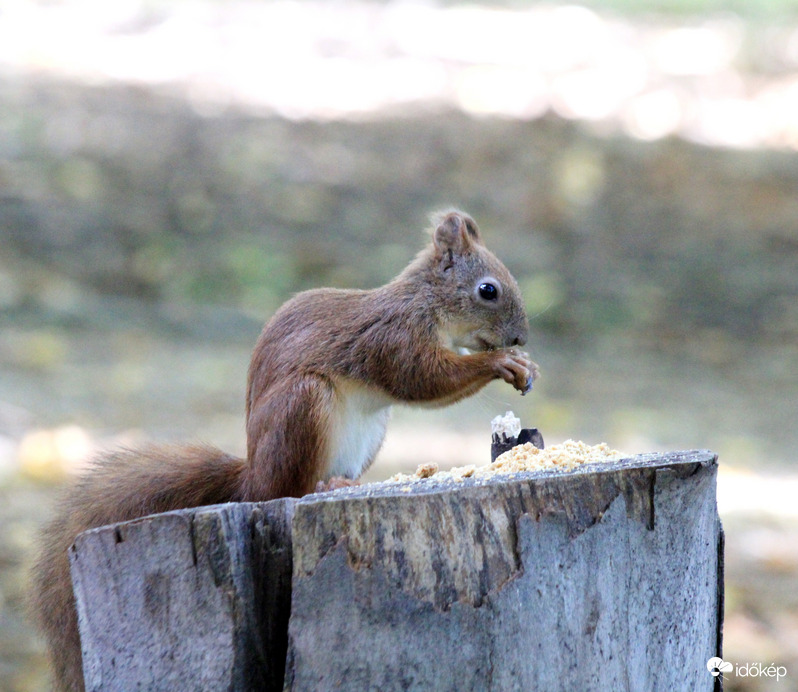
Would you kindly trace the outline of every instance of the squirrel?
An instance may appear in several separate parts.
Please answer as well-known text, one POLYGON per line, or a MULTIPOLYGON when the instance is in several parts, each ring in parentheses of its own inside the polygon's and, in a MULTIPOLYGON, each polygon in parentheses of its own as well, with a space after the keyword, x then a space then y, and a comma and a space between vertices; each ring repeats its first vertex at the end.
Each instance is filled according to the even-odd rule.
POLYGON ((113 451, 99 456, 62 499, 56 517, 41 533, 41 551, 33 571, 32 611, 49 645, 56 690, 84 690, 79 632, 67 553, 76 536, 83 530, 171 510, 236 501, 262 501, 304 494, 353 482, 370 466, 382 444, 392 403, 445 406, 474 394, 493 379, 501 379, 526 394, 539 370, 519 348, 527 342, 528 323, 518 285, 506 267, 485 247, 475 221, 463 212, 451 211, 438 217, 430 243, 392 282, 371 290, 316 289, 299 293, 279 308, 265 326, 254 349, 249 370, 246 404, 247 459, 232 457, 210 446, 157 446, 113 451))

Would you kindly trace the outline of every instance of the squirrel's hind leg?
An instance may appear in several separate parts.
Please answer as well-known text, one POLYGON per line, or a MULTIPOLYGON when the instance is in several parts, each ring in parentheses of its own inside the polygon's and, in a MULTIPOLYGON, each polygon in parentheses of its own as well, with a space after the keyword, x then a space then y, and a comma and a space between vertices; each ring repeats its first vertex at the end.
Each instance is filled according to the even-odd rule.
POLYGON ((278 388, 273 388, 252 407, 247 423, 248 453, 248 466, 241 499, 245 501, 261 501, 288 496, 299 497, 314 491, 317 483, 323 479, 328 464, 331 415, 334 408, 336 395, 333 383, 327 378, 314 375, 308 375, 290 379, 278 388))

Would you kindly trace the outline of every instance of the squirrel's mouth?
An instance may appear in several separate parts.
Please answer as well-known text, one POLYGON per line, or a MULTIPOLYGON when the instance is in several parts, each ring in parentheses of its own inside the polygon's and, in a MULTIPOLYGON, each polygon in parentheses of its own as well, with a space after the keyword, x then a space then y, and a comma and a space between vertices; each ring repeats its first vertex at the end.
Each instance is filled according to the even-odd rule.
POLYGON ((491 351, 496 350, 497 346, 481 336, 473 335, 473 337, 466 342, 459 344, 459 350, 468 354, 491 351))
POLYGON ((485 339, 481 337, 477 336, 475 340, 478 345, 477 351, 492 351, 496 349, 496 346, 485 339))
POLYGON ((453 351, 465 354, 492 351, 502 347, 502 345, 496 343, 490 338, 490 334, 481 334, 476 330, 472 331, 448 329, 441 329, 440 334, 442 344, 453 351))

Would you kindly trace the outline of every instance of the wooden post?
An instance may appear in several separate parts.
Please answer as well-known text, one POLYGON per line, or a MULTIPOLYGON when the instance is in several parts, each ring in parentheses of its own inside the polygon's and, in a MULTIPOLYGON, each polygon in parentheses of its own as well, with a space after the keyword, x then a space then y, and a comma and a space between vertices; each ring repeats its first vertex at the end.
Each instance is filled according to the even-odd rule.
POLYGON ((76 539, 70 557, 82 643, 84 675, 87 691, 134 690, 254 690, 279 689, 283 680, 287 623, 290 610, 291 559, 290 526, 293 500, 282 500, 260 504, 231 504, 171 512, 85 532, 76 539))
POLYGON ((722 532, 715 505, 716 457, 700 451, 638 457, 585 467, 569 474, 544 472, 498 477, 354 487, 277 504, 233 505, 168 514, 85 533, 77 541, 73 562, 88 689, 377 690, 700 690, 712 691, 719 682, 706 670, 707 659, 721 654, 722 592, 722 532), (285 572, 268 567, 272 559, 251 538, 252 527, 270 525, 268 542, 284 559, 287 545, 293 548, 293 581, 286 647, 285 572))

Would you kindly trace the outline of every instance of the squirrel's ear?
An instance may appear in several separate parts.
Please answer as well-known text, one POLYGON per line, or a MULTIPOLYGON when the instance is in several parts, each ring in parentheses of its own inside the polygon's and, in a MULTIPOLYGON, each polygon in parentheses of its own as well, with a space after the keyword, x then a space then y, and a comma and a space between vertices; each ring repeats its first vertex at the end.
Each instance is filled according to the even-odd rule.
POLYGON ((436 229, 433 234, 433 241, 437 250, 441 253, 450 252, 457 254, 463 254, 472 248, 474 244, 482 244, 481 236, 474 220, 464 213, 454 211, 447 213, 437 221, 436 229))

